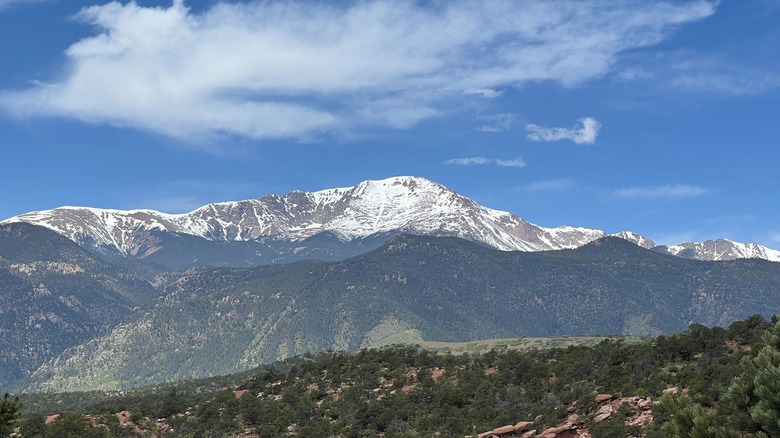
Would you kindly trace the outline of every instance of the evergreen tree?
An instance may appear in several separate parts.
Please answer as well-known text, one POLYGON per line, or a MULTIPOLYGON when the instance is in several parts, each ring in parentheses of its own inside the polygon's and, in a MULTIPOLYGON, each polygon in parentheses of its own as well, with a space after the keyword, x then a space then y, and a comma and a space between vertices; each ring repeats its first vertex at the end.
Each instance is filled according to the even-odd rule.
POLYGON ((766 333, 764 337, 765 345, 754 358, 744 358, 742 372, 733 382, 726 395, 726 406, 732 422, 740 431, 753 434, 757 437, 780 437, 780 324, 775 324, 766 333))
POLYGON ((665 395, 661 400, 662 407, 671 414, 671 418, 669 422, 665 423, 662 427, 663 432, 670 438, 730 438, 736 436, 724 428, 716 426, 712 415, 699 405, 691 402, 690 398, 683 396, 677 396, 665 395))
POLYGON ((0 437, 7 437, 13 430, 13 426, 20 409, 20 405, 18 397, 13 397, 6 392, 0 400, 0 437))

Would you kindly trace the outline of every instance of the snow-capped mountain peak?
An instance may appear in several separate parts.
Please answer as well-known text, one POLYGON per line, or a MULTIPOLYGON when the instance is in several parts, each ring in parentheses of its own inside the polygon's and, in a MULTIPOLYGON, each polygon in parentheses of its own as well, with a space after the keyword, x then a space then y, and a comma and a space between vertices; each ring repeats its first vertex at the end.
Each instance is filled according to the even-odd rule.
MULTIPOLYGON (((419 177, 400 176, 379 180, 364 181, 352 187, 335 188, 312 192, 294 191, 284 195, 267 195, 257 199, 208 204, 188 213, 170 214, 149 210, 114 210, 83 207, 65 207, 23 214, 2 222, 26 222, 47 227, 90 249, 105 253, 136 256, 156 250, 157 240, 152 236, 153 232, 168 232, 197 236, 213 241, 238 241, 267 240, 299 241, 323 232, 332 233, 345 241, 383 234, 403 233, 454 236, 476 241, 501 250, 539 251, 575 248, 606 235, 602 230, 565 226, 546 228, 529 223, 512 213, 487 208, 435 182, 419 177)), ((780 261, 780 252, 754 244, 740 244, 728 241, 732 250, 721 252, 722 243, 683 244, 667 248, 668 253, 714 260, 745 257, 757 257, 780 261)), ((614 235, 646 248, 657 247, 651 240, 632 232, 622 232, 614 235)))
POLYGON ((688 242, 675 245, 658 247, 658 249, 670 254, 688 258, 708 260, 730 260, 744 258, 754 258, 765 259, 771 261, 780 262, 780 251, 774 250, 755 243, 745 243, 735 242, 728 239, 720 238, 722 239, 709 240, 702 242, 688 242))
POLYGON ((649 239, 636 233, 628 231, 623 231, 616 233, 610 235, 614 237, 618 237, 631 242, 639 246, 647 249, 651 249, 657 246, 656 243, 649 239))

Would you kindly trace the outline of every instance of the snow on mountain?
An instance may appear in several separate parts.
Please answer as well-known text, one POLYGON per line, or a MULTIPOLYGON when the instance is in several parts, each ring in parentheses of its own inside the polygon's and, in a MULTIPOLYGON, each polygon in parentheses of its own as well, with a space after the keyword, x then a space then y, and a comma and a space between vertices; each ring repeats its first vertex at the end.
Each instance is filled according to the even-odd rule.
POLYGON ((283 196, 268 195, 258 199, 210 204, 184 214, 167 214, 149 210, 122 211, 75 207, 62 207, 51 210, 27 213, 8 219, 2 222, 27 222, 47 227, 83 245, 105 252, 115 251, 125 255, 135 255, 147 242, 150 230, 189 234, 217 241, 235 241, 265 239, 299 240, 327 231, 347 240, 383 233, 402 232, 420 234, 456 236, 480 242, 502 250, 538 251, 577 247, 605 235, 603 231, 576 227, 543 228, 527 222, 513 214, 484 207, 430 180, 414 177, 395 177, 377 181, 364 181, 353 187, 331 189, 311 193, 295 191, 283 196))
MULTIPOLYGON (((382 180, 362 182, 353 187, 331 189, 315 192, 294 191, 286 195, 268 195, 258 199, 209 204, 185 214, 168 214, 150 210, 112 210, 78 207, 62 207, 51 210, 27 213, 0 222, 26 222, 47 227, 86 247, 103 253, 142 256, 156 250, 158 242, 155 232, 169 232, 193 235, 214 241, 242 241, 271 239, 298 241, 323 232, 330 232, 342 239, 348 240, 386 233, 402 233, 455 236, 479 242, 501 250, 541 251, 575 248, 607 235, 600 230, 567 226, 545 228, 530 223, 511 213, 487 208, 435 182, 420 177, 394 177, 382 180)), ((754 244, 740 244, 729 242, 732 248, 729 252, 721 251, 722 245, 706 242, 701 244, 684 244, 667 248, 669 253, 685 256, 692 252, 692 257, 713 260, 729 258, 758 257, 780 262, 780 252, 754 244)), ((657 247, 651 240, 630 231, 614 234, 646 248, 657 247)))
POLYGON ((641 247, 648 249, 652 249, 656 247, 656 243, 649 239, 636 233, 628 231, 623 231, 616 233, 610 235, 614 237, 618 237, 631 242, 641 247))
POLYGON ((736 242, 726 239, 719 239, 715 240, 708 240, 704 242, 688 242, 670 246, 659 246, 655 250, 682 257, 703 260, 731 260, 745 258, 757 258, 771 261, 780 262, 780 251, 775 250, 753 243, 742 243, 736 242))

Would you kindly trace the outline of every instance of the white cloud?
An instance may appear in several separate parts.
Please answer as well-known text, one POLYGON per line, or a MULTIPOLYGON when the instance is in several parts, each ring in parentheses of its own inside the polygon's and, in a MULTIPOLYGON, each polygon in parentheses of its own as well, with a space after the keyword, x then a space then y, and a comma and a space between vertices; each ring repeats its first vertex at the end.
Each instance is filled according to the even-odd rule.
POLYGON ((517 115, 510 113, 499 113, 501 114, 485 115, 478 116, 478 119, 486 122, 485 124, 476 128, 478 131, 489 132, 505 132, 511 128, 517 115))
POLYGON ((627 82, 647 82, 651 80, 655 83, 675 91, 694 94, 698 93, 731 97, 754 96, 780 88, 780 75, 775 69, 751 65, 719 53, 704 53, 687 50, 679 50, 675 52, 657 54, 653 63, 647 63, 641 67, 632 66, 616 73, 617 77, 627 82))
POLYGON ((594 118, 590 117, 586 117, 578 120, 582 127, 562 128, 550 128, 532 124, 526 125, 526 130, 531 131, 526 138, 532 141, 542 141, 546 142, 562 140, 570 140, 578 144, 593 144, 595 141, 601 126, 600 122, 594 118))
POLYGON ((503 93, 494 89, 488 88, 475 88, 471 89, 463 90, 463 94, 469 95, 473 95, 489 99, 500 97, 503 93))
POLYGON ((712 191, 707 188, 699 186, 683 184, 665 184, 667 185, 651 186, 635 187, 620 189, 615 192, 615 197, 626 199, 647 199, 670 198, 692 198, 708 194, 712 191))
POLYGON ((490 163, 493 160, 483 157, 469 157, 465 158, 455 158, 446 160, 441 164, 450 165, 459 165, 463 166, 474 165, 482 165, 490 163))
POLYGON ((0 0, 0 10, 2 10, 12 5, 30 3, 40 3, 46 1, 50 1, 48 0, 0 0))
POLYGON ((462 166, 479 165, 494 164, 501 167, 525 167, 526 164, 520 156, 513 159, 495 159, 483 157, 479 157, 454 158, 443 161, 442 164, 449 165, 458 165, 462 166))
POLYGON ((572 189, 575 185, 574 180, 568 178, 536 181, 517 188, 522 191, 534 192, 549 191, 562 191, 572 189))
POLYGON ((182 0, 174 0, 171 7, 146 7, 133 3, 115 2, 84 8, 76 18, 94 26, 96 34, 73 43, 66 52, 68 63, 61 76, 23 90, 6 90, 0 93, 0 108, 17 117, 65 117, 92 123, 132 127, 190 140, 213 134, 237 135, 256 139, 313 137, 325 132, 379 125, 403 129, 450 109, 454 99, 475 95, 497 98, 501 89, 533 81, 554 81, 565 86, 575 86, 609 73, 621 51, 659 43, 676 27, 710 16, 716 5, 704 0, 657 2, 596 0, 587 2, 532 0, 517 2, 513 0, 428 2, 373 0, 347 3, 259 1, 243 3, 218 3, 203 12, 193 13, 182 0))
POLYGON ((693 71, 681 73, 670 80, 671 86, 691 92, 712 92, 729 96, 748 96, 760 94, 780 87, 780 76, 774 73, 754 71, 746 69, 739 73, 727 71, 693 71))
POLYGON ((502 167, 524 167, 527 165, 521 157, 518 157, 513 159, 494 159, 495 164, 502 167))

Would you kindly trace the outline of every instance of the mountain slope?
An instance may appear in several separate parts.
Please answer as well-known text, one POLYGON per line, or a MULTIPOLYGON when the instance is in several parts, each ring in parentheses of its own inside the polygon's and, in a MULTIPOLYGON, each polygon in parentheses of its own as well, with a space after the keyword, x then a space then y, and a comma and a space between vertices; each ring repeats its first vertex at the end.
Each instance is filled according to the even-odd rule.
POLYGON ((215 269, 194 271, 172 279, 165 289, 167 295, 154 309, 108 334, 69 351, 36 372, 28 388, 35 390, 64 390, 127 386, 232 372, 288 356, 327 349, 350 349, 402 340, 464 341, 490 337, 608 334, 650 335, 684 330, 690 323, 723 324, 756 313, 772 316, 780 306, 780 264, 757 260, 703 262, 658 254, 617 238, 604 238, 578 249, 531 253, 498 251, 458 239, 400 236, 373 252, 338 262, 309 262, 244 269, 215 269))
POLYGON ((254 200, 210 204, 186 214, 172 215, 149 210, 124 211, 74 207, 63 207, 52 210, 28 213, 8 219, 3 222, 29 222, 50 228, 84 246, 106 254, 118 253, 127 256, 147 257, 160 249, 159 242, 153 232, 160 231, 190 235, 221 242, 268 240, 298 241, 327 231, 344 240, 358 239, 385 233, 406 233, 428 235, 450 235, 477 241, 502 250, 535 251, 576 247, 605 235, 602 231, 575 227, 544 228, 529 223, 510 213, 489 209, 438 184, 423 178, 397 177, 378 181, 365 181, 353 187, 333 189, 310 193, 296 191, 284 196, 270 195, 254 200))
POLYGON ((702 260, 731 260, 743 258, 751 258, 764 259, 772 261, 780 261, 780 251, 773 250, 754 243, 742 243, 736 242, 726 239, 719 239, 715 240, 708 240, 704 242, 688 242, 671 246, 658 246, 652 249, 659 252, 686 258, 702 260))
MULTIPOLYGON (((538 251, 575 248, 607 235, 604 231, 566 226, 546 228, 529 223, 511 213, 486 208, 434 182, 419 177, 396 177, 377 181, 364 181, 353 187, 332 189, 309 193, 296 191, 283 196, 268 195, 258 199, 210 204, 184 214, 167 214, 149 210, 120 211, 78 207, 63 207, 45 211, 33 212, 7 219, 3 223, 26 222, 50 228, 92 251, 112 260, 141 260, 160 265, 167 269, 183 269, 194 266, 252 266, 311 258, 330 260, 342 259, 377 247, 390 236, 402 233, 458 237, 477 242, 502 250, 538 251), (307 239, 313 239, 303 245, 296 244, 307 239)), ((780 252, 758 245, 720 240, 716 242, 694 243, 657 248, 661 252, 705 260, 728 260, 740 258, 760 258, 780 262, 780 252)), ((614 234, 648 249, 657 246, 651 240, 631 232, 614 234)))
POLYGON ((122 321, 140 307, 148 305, 158 294, 155 289, 129 272, 118 268, 91 255, 71 241, 47 229, 29 224, 0 224, 0 352, 0 388, 29 374, 43 362, 59 354, 67 348, 84 342, 104 332, 122 321))

